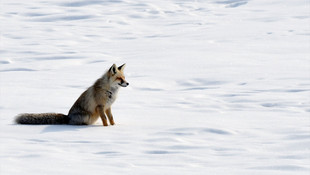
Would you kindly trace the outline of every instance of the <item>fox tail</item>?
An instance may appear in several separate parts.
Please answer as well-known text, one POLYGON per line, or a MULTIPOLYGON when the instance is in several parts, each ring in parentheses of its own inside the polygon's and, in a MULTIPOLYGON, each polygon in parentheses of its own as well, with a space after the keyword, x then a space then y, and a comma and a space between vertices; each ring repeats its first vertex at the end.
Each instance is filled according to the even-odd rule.
POLYGON ((68 116, 63 114, 57 113, 42 113, 38 114, 26 113, 25 114, 21 114, 19 115, 15 118, 15 122, 18 124, 68 124, 69 120, 68 116))

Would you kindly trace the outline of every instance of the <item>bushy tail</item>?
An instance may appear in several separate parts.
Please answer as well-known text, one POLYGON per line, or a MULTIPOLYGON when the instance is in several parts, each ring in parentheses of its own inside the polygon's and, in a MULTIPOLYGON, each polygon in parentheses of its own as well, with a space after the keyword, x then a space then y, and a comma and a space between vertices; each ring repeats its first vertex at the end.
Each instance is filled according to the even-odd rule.
POLYGON ((69 118, 68 120, 68 116, 63 114, 57 113, 43 113, 39 114, 25 113, 26 114, 21 114, 16 117, 15 122, 18 124, 68 124, 69 118))

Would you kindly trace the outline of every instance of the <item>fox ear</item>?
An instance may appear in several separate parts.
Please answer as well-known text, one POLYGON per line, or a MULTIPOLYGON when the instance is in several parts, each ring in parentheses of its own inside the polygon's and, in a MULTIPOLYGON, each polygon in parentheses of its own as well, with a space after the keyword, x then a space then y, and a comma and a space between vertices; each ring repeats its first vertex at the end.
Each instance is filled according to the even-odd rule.
POLYGON ((126 65, 126 63, 118 67, 118 69, 119 71, 123 71, 126 65))
POLYGON ((112 75, 116 74, 116 65, 114 63, 109 70, 109 71, 112 75))

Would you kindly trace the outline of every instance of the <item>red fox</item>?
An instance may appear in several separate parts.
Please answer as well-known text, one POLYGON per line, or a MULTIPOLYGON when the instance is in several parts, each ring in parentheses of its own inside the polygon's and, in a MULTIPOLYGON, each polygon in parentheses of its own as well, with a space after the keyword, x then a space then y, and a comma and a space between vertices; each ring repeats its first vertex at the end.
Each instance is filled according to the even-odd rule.
POLYGON ((108 126, 107 117, 111 125, 115 124, 112 114, 111 110, 111 106, 116 99, 119 87, 126 87, 130 84, 125 80, 124 72, 125 64, 124 65, 117 67, 114 63, 107 72, 100 78, 90 87, 84 92, 83 92, 73 105, 69 111, 68 115, 57 113, 49 113, 33 114, 27 113, 18 115, 15 120, 16 123, 21 124, 59 124, 82 125, 89 125, 95 123, 100 116, 104 126, 108 126))

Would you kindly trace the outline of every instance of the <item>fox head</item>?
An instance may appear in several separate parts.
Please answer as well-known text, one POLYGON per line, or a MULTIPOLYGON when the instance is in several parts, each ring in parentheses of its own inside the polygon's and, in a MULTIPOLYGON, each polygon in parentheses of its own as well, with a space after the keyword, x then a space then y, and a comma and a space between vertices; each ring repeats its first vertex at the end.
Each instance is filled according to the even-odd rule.
POLYGON ((130 84, 125 80, 124 71, 123 73, 125 66, 125 64, 122 65, 118 67, 114 64, 110 67, 110 68, 108 72, 110 81, 111 82, 111 86, 115 87, 116 86, 126 87, 130 84))

